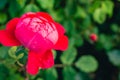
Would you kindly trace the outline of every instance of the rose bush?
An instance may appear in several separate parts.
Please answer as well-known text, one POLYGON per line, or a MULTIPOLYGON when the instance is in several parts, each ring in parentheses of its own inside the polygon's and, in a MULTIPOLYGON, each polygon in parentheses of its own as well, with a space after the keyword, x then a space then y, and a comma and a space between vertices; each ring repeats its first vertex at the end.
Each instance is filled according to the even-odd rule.
POLYGON ((62 51, 67 49, 68 45, 68 38, 64 35, 65 31, 65 30, 59 23, 55 22, 49 14, 43 12, 39 12, 33 13, 34 12, 29 12, 27 13, 26 13, 22 16, 19 18, 14 18, 7 23, 7 26, 5 30, 0 30, 0 43, 5 46, 23 46, 29 49, 28 58, 27 67, 26 65, 27 72, 34 75, 35 74, 37 74, 38 70, 41 69, 49 68, 53 66, 54 65, 54 61, 52 51, 50 50, 54 49, 58 50, 62 50, 62 51))

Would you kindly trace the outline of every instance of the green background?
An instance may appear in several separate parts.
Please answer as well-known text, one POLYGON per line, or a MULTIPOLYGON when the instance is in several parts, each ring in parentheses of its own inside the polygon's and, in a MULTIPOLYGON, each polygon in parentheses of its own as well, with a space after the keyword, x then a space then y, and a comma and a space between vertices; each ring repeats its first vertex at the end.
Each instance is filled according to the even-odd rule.
POLYGON ((62 24, 66 30, 66 35, 68 36, 69 40, 69 46, 67 50, 63 52, 53 50, 54 54, 55 64, 52 68, 44 70, 40 70, 38 74, 34 76, 29 75, 25 71, 25 65, 27 57, 27 50, 22 47, 5 47, 1 45, 0 46, 0 80, 120 80, 120 26, 120 0, 0 0, 0 29, 5 29, 6 23, 10 20, 15 17, 19 17, 23 14, 27 12, 46 12, 50 14, 56 22, 58 22, 62 24), (92 34, 92 33, 96 34, 98 38, 97 42, 93 42, 90 38, 90 34, 92 34))

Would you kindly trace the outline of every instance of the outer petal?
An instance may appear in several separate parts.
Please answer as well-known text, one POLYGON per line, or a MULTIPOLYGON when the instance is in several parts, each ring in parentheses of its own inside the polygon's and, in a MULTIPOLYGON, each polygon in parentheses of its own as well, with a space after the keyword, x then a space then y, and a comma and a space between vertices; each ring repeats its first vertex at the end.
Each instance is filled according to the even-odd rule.
POLYGON ((43 12, 37 12, 36 15, 37 15, 44 18, 49 21, 54 21, 51 16, 47 13, 43 12))
POLYGON ((14 35, 14 34, 7 32, 9 31, 4 30, 0 30, 0 43, 5 46, 18 46, 22 44, 16 39, 16 37, 14 35))
POLYGON ((16 38, 14 34, 15 29, 17 24, 19 20, 19 18, 14 18, 8 22, 6 26, 7 26, 6 29, 7 30, 0 30, 0 43, 1 43, 5 46, 16 46, 20 45, 20 43, 16 38))
POLYGON ((16 28, 16 26, 19 20, 19 18, 14 18, 8 22, 6 26, 7 26, 6 29, 7 31, 14 32, 16 28))
POLYGON ((34 75, 38 73, 39 67, 39 63, 37 53, 35 53, 31 51, 30 51, 28 55, 28 60, 26 68, 28 73, 34 75))
POLYGON ((68 45, 68 38, 67 37, 63 35, 64 36, 60 36, 57 43, 55 44, 54 49, 59 50, 63 50, 63 51, 67 49, 68 45))
POLYGON ((53 55, 51 50, 49 50, 45 52, 41 57, 42 58, 39 58, 40 63, 40 67, 43 69, 52 67, 54 64, 54 60, 53 55), (41 65, 41 63, 42 63, 42 64, 41 65))
POLYGON ((59 36, 63 35, 65 32, 65 30, 61 24, 54 22, 56 23, 54 23, 57 29, 59 36))
POLYGON ((39 68, 42 68, 43 69, 52 67, 54 64, 54 62, 53 55, 51 50, 49 50, 44 53, 40 53, 42 52, 37 53, 33 51, 30 51, 28 55, 28 60, 26 68, 28 73, 34 75, 38 73, 39 68))

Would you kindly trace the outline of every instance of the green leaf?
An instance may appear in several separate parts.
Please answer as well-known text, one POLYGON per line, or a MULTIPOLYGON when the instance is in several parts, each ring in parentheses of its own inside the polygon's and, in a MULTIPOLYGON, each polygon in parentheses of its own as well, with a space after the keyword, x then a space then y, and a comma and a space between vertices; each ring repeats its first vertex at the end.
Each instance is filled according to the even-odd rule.
POLYGON ((74 0, 69 0, 67 1, 64 11, 65 9, 65 13, 67 17, 71 17, 74 16, 75 12, 76 14, 76 5, 74 0))
POLYGON ((107 13, 110 17, 112 16, 113 12, 114 5, 112 1, 108 0, 106 0, 102 2, 102 7, 103 11, 107 13))
POLYGON ((75 59, 77 54, 76 48, 72 47, 73 48, 69 48, 64 52, 63 53, 60 58, 63 64, 71 65, 75 59))
POLYGON ((14 80, 12 79, 17 80, 26 80, 18 74, 12 73, 14 74, 12 74, 6 79, 9 80, 14 80))
POLYGON ((38 12, 39 10, 39 8, 34 4, 28 4, 24 9, 23 11, 24 13, 29 12, 38 12))
POLYGON ((111 26, 111 30, 114 32, 118 32, 119 30, 119 26, 116 24, 112 24, 111 26))
POLYGON ((70 35, 70 37, 73 36, 74 36, 76 30, 75 27, 75 22, 72 20, 65 20, 63 23, 64 26, 69 37, 70 35))
POLYGON ((7 67, 2 64, 0 64, 0 80, 6 80, 7 79, 6 75, 7 77, 9 73, 8 74, 9 71, 7 67))
MULTIPOLYGON (((19 61, 20 63, 25 64, 26 64, 27 59, 28 57, 28 53, 27 55, 28 52, 24 49, 20 49, 20 51, 18 47, 16 54, 17 57, 19 57, 20 55, 19 61)), ((17 58, 17 59, 18 59, 19 58, 17 58)))
POLYGON ((107 54, 109 58, 109 59, 112 63, 113 64, 116 66, 120 67, 120 50, 111 50, 113 51, 109 51, 107 54))
POLYGON ((51 69, 47 69, 45 75, 45 80, 57 80, 58 74, 57 76, 57 72, 55 68, 49 68, 51 69))
POLYGON ((93 14, 95 10, 101 6, 101 0, 95 0, 92 4, 92 6, 91 4, 88 11, 92 14, 93 14))
POLYGON ((87 73, 96 71, 96 70, 98 67, 98 62, 97 61, 93 56, 89 55, 85 55, 81 57, 80 57, 76 63, 75 64, 77 68, 85 72, 87 72, 87 73))
POLYGON ((17 59, 21 59, 24 55, 24 53, 22 53, 18 55, 17 58, 17 59))
MULTIPOLYGON (((107 50, 110 50, 111 49, 113 45, 112 44, 111 37, 107 36, 103 34, 102 33, 99 37, 99 42, 103 45, 101 46, 107 50)), ((98 46, 99 46, 99 45, 98 44, 98 46)))
POLYGON ((7 20, 7 15, 4 13, 0 13, 0 23, 2 24, 6 22, 7 20))
POLYGON ((4 24, 0 26, 1 31, 3 29, 5 29, 6 25, 4 24))
POLYGON ((86 18, 82 21, 83 22, 79 24, 82 26, 85 26, 81 28, 84 29, 88 28, 91 24, 91 20, 90 16, 86 16, 86 18))
POLYGON ((23 8, 25 6, 26 0, 16 0, 18 5, 19 6, 21 7, 19 8, 23 8))
POLYGON ((75 45, 79 47, 80 46, 82 46, 84 42, 83 39, 80 35, 81 34, 76 34, 75 37, 75 45))
POLYGON ((67 50, 63 52, 63 53, 60 58, 60 60, 61 60, 63 64, 70 65, 72 64, 76 57, 77 53, 77 52, 76 48, 73 47, 74 43, 75 42, 71 42, 75 39, 70 39, 69 46, 67 50))
POLYGON ((2 8, 3 10, 7 2, 7 0, 0 0, 0 11, 2 8))
POLYGON ((54 0, 37 0, 38 4, 44 9, 52 9, 54 5, 54 0))
POLYGON ((56 11, 53 10, 50 10, 48 11, 54 20, 59 22, 63 20, 64 16, 60 14, 63 14, 63 10, 61 9, 57 10, 58 11, 54 10, 56 11))
POLYGON ((83 72, 81 72, 81 71, 77 73, 75 77, 75 80, 91 80, 89 75, 87 73, 83 72))
POLYGON ((11 17, 13 17, 17 16, 19 12, 21 9, 21 8, 17 2, 16 0, 12 0, 9 2, 9 6, 8 11, 11 17))
POLYGON ((93 2, 89 0, 78 0, 79 2, 80 3, 88 5, 88 3, 93 2))
POLYGON ((79 6, 77 6, 77 10, 75 14, 75 18, 86 18, 87 16, 87 14, 83 8, 79 6))
POLYGON ((69 66, 63 68, 63 73, 62 71, 63 75, 64 80, 75 80, 76 71, 71 67, 70 66, 68 67, 69 66))
POLYGON ((97 26, 94 26, 93 30, 92 28, 92 33, 98 34, 99 32, 99 30, 97 26))
POLYGON ((0 59, 2 59, 6 58, 8 52, 8 48, 6 47, 2 47, 4 46, 0 47, 0 59))
POLYGON ((106 13, 100 8, 98 8, 94 11, 93 15, 93 19, 100 24, 101 24, 105 21, 106 17, 106 13))
POLYGON ((16 53, 17 47, 15 46, 13 47, 11 47, 8 52, 10 57, 14 58, 15 60, 17 58, 16 53))

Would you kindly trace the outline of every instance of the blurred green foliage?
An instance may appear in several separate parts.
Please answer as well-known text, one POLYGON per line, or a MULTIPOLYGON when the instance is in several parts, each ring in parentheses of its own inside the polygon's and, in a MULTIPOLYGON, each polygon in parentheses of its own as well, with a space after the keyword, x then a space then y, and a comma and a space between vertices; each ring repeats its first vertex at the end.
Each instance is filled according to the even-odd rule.
MULTIPOLYGON (((106 55, 108 59, 108 63, 109 61, 113 67, 114 65, 119 71, 120 67, 120 22, 119 24, 120 18, 120 0, 0 0, 0 29, 4 29, 6 25, 7 22, 11 19, 15 17, 19 17, 26 12, 36 12, 43 11, 48 13, 52 16, 54 20, 60 23, 64 26, 66 30, 66 34, 69 38, 69 46, 67 50, 63 52, 55 51, 53 50, 55 62, 55 66, 52 68, 44 70, 40 70, 39 74, 35 76, 28 75, 25 71, 25 66, 27 59, 27 49, 26 49, 22 47, 10 47, 12 48, 0 46, 0 80, 104 80, 108 80, 103 78, 98 77, 97 79, 96 78, 96 73, 100 67, 100 65, 99 58, 101 59, 106 55), (92 33, 96 34, 98 37, 98 41, 94 42, 90 40, 90 34, 93 34, 92 33), (87 44, 92 46, 93 47, 87 46, 85 45, 87 44), (103 57, 99 57, 99 56, 103 54, 104 54, 103 57), (85 54, 83 53, 86 52, 85 54)), ((109 79, 109 80, 115 80, 120 80, 120 74, 117 74, 116 79, 109 79)), ((106 59, 105 58, 102 62, 103 64, 106 59)))

